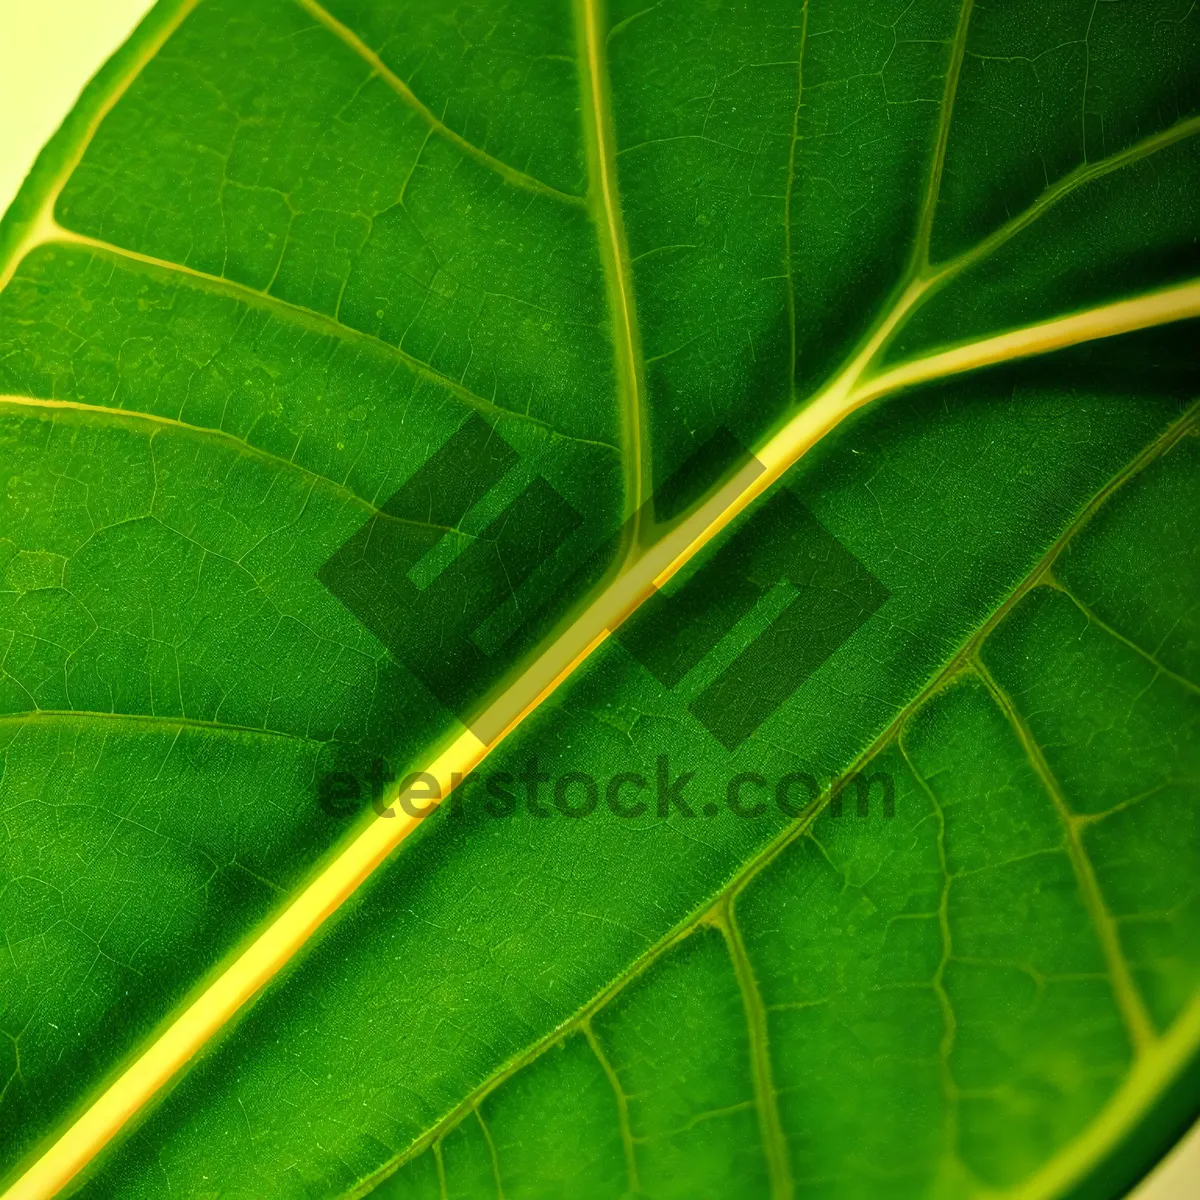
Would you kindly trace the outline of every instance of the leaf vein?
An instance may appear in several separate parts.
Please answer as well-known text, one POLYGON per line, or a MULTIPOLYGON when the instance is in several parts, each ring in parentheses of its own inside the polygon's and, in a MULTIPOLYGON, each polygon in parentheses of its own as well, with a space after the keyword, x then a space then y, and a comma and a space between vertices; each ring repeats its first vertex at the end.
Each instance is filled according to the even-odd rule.
POLYGON ((934 218, 940 192, 951 125, 974 0, 963 0, 952 45, 943 95, 935 144, 926 191, 922 204, 917 240, 914 247, 913 264, 914 272, 922 272, 928 261, 934 218))
POLYGON ((774 1085, 769 1043, 768 1014, 734 912, 735 893, 730 892, 711 918, 723 935, 741 995, 746 1019, 750 1048, 752 1079, 772 1200, 791 1200, 795 1190, 792 1175, 789 1152, 778 1107, 778 1094, 774 1085))
POLYGON ((1121 632, 1105 621, 1073 591, 1050 573, 1046 581, 1069 598, 1088 622, 1136 653, 1160 674, 1170 679, 1193 694, 1200 695, 1200 685, 1183 675, 1166 666, 1155 654, 1121 632))
POLYGON ((25 712, 0 714, 0 725, 31 725, 43 722, 126 722, 140 725, 161 726, 167 729, 192 730, 236 736, 246 735, 274 739, 295 741, 314 746, 325 746, 328 742, 301 734, 261 727, 249 726, 192 718, 150 714, 77 710, 36 709, 25 712))
MULTIPOLYGON (((619 978, 523 1053, 505 1063, 442 1120, 370 1181, 372 1187, 424 1150, 435 1139, 454 1127, 477 1103, 609 1004, 626 986, 704 925, 714 923, 714 915, 794 842, 806 834, 832 794, 832 787, 713 897, 636 959, 619 978)), ((1132 462, 1094 495, 1022 580, 1018 581, 993 612, 931 678, 844 773, 843 780, 862 770, 897 738, 911 717, 932 697, 967 668, 976 649, 1030 590, 1037 585, 1066 546, 1120 488, 1163 455, 1200 423, 1200 401, 1196 402, 1132 462)))
POLYGON ((1064 831, 1066 847, 1081 895, 1101 948, 1116 1004, 1135 1052, 1139 1057, 1154 1047, 1158 1038, 1121 947, 1119 934, 1080 835, 1080 825, 1067 800, 1032 731, 1013 700, 995 679, 976 653, 971 666, 1014 732, 1034 772, 1051 801, 1064 831))
POLYGON ((55 410, 134 423, 147 422, 159 427, 178 430, 189 435, 229 442, 236 452, 250 455, 328 487, 349 502, 362 508, 371 515, 406 525, 469 537, 458 529, 390 514, 340 481, 255 445, 244 438, 215 427, 199 426, 179 419, 137 410, 91 404, 83 401, 51 400, 22 396, 0 395, 0 407, 5 405, 51 411, 55 410))
POLYGON ((934 270, 934 281, 939 283, 956 275, 992 253, 1059 203, 1081 187, 1200 133, 1200 115, 1177 123, 1160 132, 1146 137, 1124 150, 1095 162, 1082 164, 1049 187, 1026 209, 1012 218, 969 250, 936 266, 934 270))
POLYGON ((497 1196, 497 1200, 504 1200, 504 1195, 498 1153, 490 1131, 477 1104, 472 1109, 481 1130, 487 1147, 497 1196))
POLYGON ((636 1158, 635 1141, 629 1115, 628 1097, 612 1064, 600 1043, 589 1019, 581 1024, 586 1041, 599 1064, 611 1088, 616 1105, 619 1129, 626 1165, 627 1180, 630 1193, 636 1195, 641 1191, 636 1158))
MULTIPOLYGON (((639 513, 648 494, 649 462, 645 405, 645 368, 636 314, 632 270, 617 188, 616 163, 617 154, 601 25, 600 0, 575 0, 579 65, 584 92, 582 110, 589 174, 589 197, 604 270, 614 348, 620 384, 626 465, 626 506, 628 515, 639 513)), ((635 553, 641 530, 632 528, 628 553, 635 553)))
POLYGON ((595 446, 610 452, 620 452, 612 444, 567 433, 532 415, 500 405, 473 392, 463 384, 380 337, 346 325, 323 313, 277 296, 225 278, 57 227, 46 241, 83 247, 97 254, 139 263, 153 270, 188 277, 200 288, 223 293, 237 300, 287 314, 293 320, 307 324, 319 333, 368 344, 402 362, 417 375, 447 389, 460 400, 481 412, 499 419, 515 419, 543 428, 553 436, 576 443, 595 446))
POLYGON ((558 189, 496 157, 467 139, 448 126, 416 96, 406 82, 387 66, 377 52, 372 49, 348 26, 335 17, 316 0, 296 0, 297 4, 369 65, 373 73, 381 79, 436 132, 464 153, 492 170, 514 185, 574 205, 585 204, 584 197, 558 189))

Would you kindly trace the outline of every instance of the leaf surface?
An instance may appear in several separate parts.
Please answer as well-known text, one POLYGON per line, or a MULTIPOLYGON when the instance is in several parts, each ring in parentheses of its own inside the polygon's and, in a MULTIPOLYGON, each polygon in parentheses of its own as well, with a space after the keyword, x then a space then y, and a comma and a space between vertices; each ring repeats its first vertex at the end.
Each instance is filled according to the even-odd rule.
POLYGON ((400 1196, 1059 1195, 1084 1182, 1117 1196, 1197 1107, 1191 1072, 1200 1031, 1200 606, 1196 338, 1200 23, 1189 5, 716 2, 388 4, 359 0, 166 0, 88 90, 0 227, 0 809, 3 813, 0 1154, 15 1181, 276 914, 371 821, 365 787, 422 767, 489 703, 521 718, 529 674, 707 502, 727 510, 627 604, 647 603, 500 741, 459 801, 432 815, 127 1137, 103 1149, 83 1187, 87 1195, 400 1196), (766 471, 729 501, 739 445, 754 450, 766 471), (329 805, 333 775, 354 778, 362 816, 329 805), (350 592, 331 565, 348 546, 369 569, 350 592), (615 814, 609 794, 646 800, 638 816, 615 814), (793 542, 820 571, 778 565, 793 542))

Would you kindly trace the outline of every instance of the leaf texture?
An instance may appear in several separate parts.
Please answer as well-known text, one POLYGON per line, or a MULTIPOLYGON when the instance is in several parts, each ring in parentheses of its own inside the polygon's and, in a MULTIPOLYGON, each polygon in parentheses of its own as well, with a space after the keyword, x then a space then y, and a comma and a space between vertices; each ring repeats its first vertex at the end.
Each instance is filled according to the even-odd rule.
POLYGON ((91 86, 0 227, 0 914, 0 1161, 15 1184, 285 905, 375 819, 357 782, 420 770, 488 704, 518 694, 531 669, 725 487, 746 446, 766 468, 626 606, 645 605, 493 736, 486 764, 382 866, 253 1005, 88 1170, 84 1196, 772 1197, 1120 1195, 1195 1111, 1200 1012, 1200 588, 1196 329, 1200 306, 1200 17, 1187 3, 608 1, 165 0, 91 86), (375 540, 388 587, 436 596, 412 627, 358 614, 328 573, 338 551, 375 540), (814 527, 828 582, 836 552, 849 564, 801 621, 807 578, 781 576, 766 530, 814 527), (487 560, 504 582, 461 642, 471 563, 487 560), (644 812, 615 814, 607 786, 619 775, 644 780, 644 812), (352 776, 362 814, 329 809, 326 784, 352 776), (437 457, 480 428, 479 457, 437 457))

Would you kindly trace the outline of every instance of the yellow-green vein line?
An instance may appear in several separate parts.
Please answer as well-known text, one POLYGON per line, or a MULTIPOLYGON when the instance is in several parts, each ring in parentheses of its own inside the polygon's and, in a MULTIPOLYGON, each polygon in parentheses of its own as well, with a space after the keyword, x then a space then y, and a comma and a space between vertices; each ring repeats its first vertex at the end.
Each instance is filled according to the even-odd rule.
MULTIPOLYGON (((16 226, 23 232, 9 243, 9 250, 0 263, 0 291, 7 287, 20 263, 29 251, 46 240, 55 227, 54 210, 63 189, 79 165, 103 122, 144 70, 197 6, 201 0, 160 0, 138 27, 131 38, 82 94, 80 105, 87 105, 93 87, 106 75, 111 75, 111 90, 94 103, 86 122, 48 180, 44 180, 35 209, 16 226)), ((49 152, 63 137, 75 132, 73 112, 43 153, 49 152)), ((1 223, 5 224, 25 195, 24 188, 1 223)), ((29 183, 41 176, 40 159, 31 173, 29 183)))
POLYGON ((162 727, 175 731, 188 730, 240 737, 251 737, 295 741, 314 746, 322 746, 328 744, 302 734, 179 716, 114 712, 91 710, 36 709, 20 712, 0 713, 0 726, 9 725, 27 726, 42 723, 65 722, 95 723, 116 722, 162 727))
POLYGON ((294 461, 252 444, 242 437, 214 427, 196 425, 179 419, 137 410, 65 400, 49 400, 22 396, 0 395, 0 407, 9 406, 50 412, 61 411, 84 416, 93 415, 117 421, 126 420, 132 425, 145 422, 155 429, 179 430, 182 434, 224 442, 232 452, 262 461, 306 478, 333 491, 349 503, 361 508, 369 514, 397 523, 466 537, 470 536, 450 527, 397 516, 387 513, 343 483, 305 467, 294 461))
MULTIPOLYGON (((66 1185, 240 1011, 258 995, 324 923, 421 822, 406 816, 404 820, 366 820, 327 864, 183 1012, 177 1013, 105 1092, 80 1115, 10 1189, 6 1200, 39 1200, 66 1185)), ((903 303, 883 322, 843 373, 758 448, 759 469, 742 472, 716 491, 639 557, 556 636, 484 714, 489 729, 485 740, 468 729, 432 752, 426 768, 448 793, 450 780, 474 770, 487 754, 589 656, 626 614, 632 611, 842 421, 881 392, 879 379, 862 386, 859 380, 872 349, 902 317, 903 303)), ((979 365, 1126 331, 1189 314, 1200 283, 1019 331, 1015 344, 992 338, 979 365)), ((957 360, 945 370, 971 369, 957 360)), ((784 843, 782 839, 769 849, 776 854, 784 843)))
POLYGON ((771 1065, 767 1013, 734 913, 734 892, 728 892, 721 903, 711 911, 708 918, 723 934, 740 991, 748 1029, 753 1085, 772 1200, 791 1200, 794 1194, 789 1152, 781 1121, 771 1065))
MULTIPOLYGON (((645 372, 636 314, 632 272, 617 183, 616 142, 611 109, 601 0, 575 0, 585 140, 589 169, 589 195, 605 273, 622 410, 626 463, 626 513, 639 513, 648 494, 649 463, 646 433, 645 372)), ((635 553, 642 531, 633 529, 628 553, 635 553)))
POLYGON ((912 268, 914 274, 923 271, 928 261, 934 218, 940 192, 953 113, 962 66, 974 0, 963 0, 951 49, 941 106, 936 140, 913 253, 912 268))
POLYGON ((609 1084, 616 1103, 619 1127, 626 1164, 627 1179, 630 1195, 636 1195, 641 1191, 635 1152, 635 1147, 628 1107, 628 1098, 617 1074, 599 1041, 589 1019, 581 1024, 586 1041, 599 1064, 609 1084))
POLYGON ((497 1200, 504 1200, 504 1194, 497 1150, 489 1128, 484 1119, 477 1105, 474 1105, 473 1111, 482 1133, 487 1147, 497 1195, 497 1200))
POLYGON ((395 92, 435 131, 461 151, 498 174, 511 184, 573 205, 584 205, 584 197, 560 190, 507 163, 472 143, 443 122, 413 92, 406 82, 401 78, 349 27, 335 17, 315 0, 296 0, 297 4, 369 65, 374 73, 395 92))
POLYGON ((797 320, 792 242, 792 224, 791 211, 795 184, 800 112, 803 98, 803 68, 807 39, 809 8, 809 0, 803 0, 800 37, 797 58, 797 95, 793 117, 791 141, 789 150, 787 182, 784 197, 784 248, 789 336, 789 393, 794 393, 798 349, 796 324, 797 320))
POLYGON ((1166 1088, 1184 1072, 1200 1044, 1200 996, 1193 997, 1154 1049, 1136 1061, 1132 1069, 1092 1122, 1062 1148, 1032 1176, 1011 1188, 989 1194, 993 1200, 1052 1200, 1070 1193, 1072 1188, 1142 1121, 1166 1088))
POLYGON ((441 1142, 436 1140, 431 1148, 434 1157, 439 1190, 439 1200, 449 1200, 449 1196, 441 1142))
POLYGON ((900 390, 990 366, 1008 363, 1090 342, 1200 316, 1200 278, 1133 298, 1120 300, 1071 315, 1029 325, 901 363, 863 381, 855 391, 860 404, 900 390))
POLYGON ((1140 1057, 1157 1043, 1158 1037, 1132 976, 1120 945, 1119 932, 1109 911, 1093 866, 1082 843, 1079 823, 1029 726, 1011 698, 976 654, 971 665, 1018 738, 1024 752, 1052 803, 1063 828, 1066 847, 1082 897, 1102 950, 1116 1002, 1136 1054, 1140 1057))
MULTIPOLYGON (((512 1058, 397 1158, 369 1179, 353 1194, 365 1195, 406 1162, 423 1152, 431 1143, 461 1122, 483 1099, 611 1003, 630 982, 642 976, 647 969, 706 924, 721 930, 721 910, 790 846, 805 835, 828 802, 832 788, 758 854, 717 895, 647 949, 627 970, 566 1020, 525 1051, 512 1058)), ((933 695, 958 675, 977 647, 1040 580, 1071 539, 1118 490, 1187 435, 1200 418, 1200 400, 1090 499, 1036 564, 987 619, 964 642, 961 648, 939 668, 923 689, 903 708, 845 772, 842 779, 851 778, 892 743, 914 713, 933 695)))
POLYGON ((936 266, 934 273, 938 277, 949 274, 956 274, 993 252, 1016 234, 1031 224, 1052 207, 1082 186, 1200 133, 1200 117, 1193 117, 1147 137, 1125 149, 1097 162, 1083 165, 1067 174, 1046 190, 1026 209, 1012 218, 969 250, 936 266))
POLYGON ((1200 685, 1168 667, 1153 653, 1119 631, 1105 621, 1087 604, 1065 585, 1052 573, 1048 573, 1046 582, 1066 596, 1086 619, 1091 624, 1131 650, 1140 658, 1162 675, 1193 694, 1200 695, 1200 685))
POLYGON ((84 248, 97 254, 138 263, 166 274, 182 276, 195 281, 198 287, 229 296, 242 302, 277 312, 324 335, 369 345, 403 363, 418 376, 446 389, 466 404, 496 419, 513 419, 544 428, 549 435, 580 444, 592 445, 610 452, 618 452, 611 444, 577 437, 566 433, 531 415, 504 407, 473 392, 463 384, 384 339, 349 326, 326 314, 236 281, 55 226, 46 238, 47 242, 84 248))

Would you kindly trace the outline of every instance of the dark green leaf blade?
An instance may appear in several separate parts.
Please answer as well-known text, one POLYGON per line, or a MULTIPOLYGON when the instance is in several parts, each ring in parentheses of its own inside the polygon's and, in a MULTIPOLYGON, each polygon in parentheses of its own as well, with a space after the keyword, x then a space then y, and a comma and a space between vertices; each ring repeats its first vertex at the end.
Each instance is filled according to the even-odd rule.
MULTIPOLYGON (((513 501, 545 486, 581 524, 561 558, 582 554, 719 430, 758 446, 871 338, 886 365, 1197 277, 1196 12, 1184 4, 979 8, 936 0, 870 10, 841 0, 476 5, 167 0, 94 86, 0 228, 0 734, 6 948, 0 990, 11 1051, 0 1100, 0 1154, 14 1172, 304 880, 346 828, 323 801, 322 779, 413 769, 590 584, 529 551, 542 527, 513 501), (456 618, 443 606, 411 643, 356 615, 324 570, 339 549, 375 530, 436 550, 404 575, 424 589, 478 554, 514 571, 509 602, 468 633, 491 673, 435 683, 456 618), (521 464, 449 529, 396 498, 471 421, 485 421, 521 464)), ((498 750, 485 771, 595 777, 600 811, 584 821, 559 815, 489 814, 482 779, 461 813, 441 812, 94 1177, 91 1193, 349 1194, 380 1180, 393 1195, 724 1194, 1058 1194, 1117 1148, 1195 1049, 1196 798, 1195 329, 1182 325, 899 397, 841 430, 762 500, 793 496, 879 587, 829 655, 745 651, 797 598, 795 580, 756 579, 754 600, 669 687, 613 640, 498 750), (725 785, 738 773, 836 780, 865 756, 893 782, 896 817, 731 813, 725 785), (604 810, 604 783, 623 770, 645 778, 650 811, 629 821, 604 810), (736 710, 743 691, 763 700, 714 739, 713 696, 736 710), (655 812, 669 781, 690 774, 684 807, 655 812)), ((677 577, 677 591, 753 525, 751 511, 677 577)))

